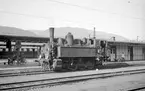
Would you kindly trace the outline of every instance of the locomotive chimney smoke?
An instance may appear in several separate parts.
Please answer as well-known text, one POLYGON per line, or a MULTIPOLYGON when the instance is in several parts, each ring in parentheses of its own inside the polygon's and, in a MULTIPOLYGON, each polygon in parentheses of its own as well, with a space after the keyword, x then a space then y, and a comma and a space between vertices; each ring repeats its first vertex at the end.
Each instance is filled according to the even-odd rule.
POLYGON ((52 46, 54 39, 54 28, 50 27, 52 28, 49 28, 49 29, 50 37, 49 35, 50 39, 50 43, 52 46))

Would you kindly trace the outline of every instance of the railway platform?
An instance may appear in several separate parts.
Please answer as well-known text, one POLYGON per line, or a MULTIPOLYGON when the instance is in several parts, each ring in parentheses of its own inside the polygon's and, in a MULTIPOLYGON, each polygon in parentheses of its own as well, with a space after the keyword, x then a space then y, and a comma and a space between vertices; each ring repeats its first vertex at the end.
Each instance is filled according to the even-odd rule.
MULTIPOLYGON (((36 60, 34 59, 27 59, 27 64, 23 65, 5 65, 2 63, 8 61, 4 59, 5 60, 0 60, 0 71, 16 70, 31 69, 39 69, 42 67, 38 65, 40 64, 37 62, 33 62, 36 60)), ((135 66, 145 66, 145 60, 141 61, 132 61, 118 62, 103 62, 103 66, 98 66, 98 69, 103 69, 118 68, 122 67, 135 66)))
POLYGON ((15 70, 20 69, 18 70, 27 69, 34 69, 41 68, 41 66, 31 66, 27 67, 12 67, 4 68, 0 68, 0 71, 4 71, 5 69, 5 71, 10 70, 15 70))
MULTIPOLYGON (((9 73, 13 74, 17 74, 21 75, 19 74, 24 73, 37 72, 35 71, 40 72, 45 72, 40 65, 39 67, 38 64, 38 63, 31 60, 30 60, 27 65, 18 65, 10 66, 6 65, 8 66, 5 65, 5 67, 2 63, 0 66, 0 73, 3 74, 8 74, 6 73, 11 74, 9 73)), ((97 70, 104 70, 109 69, 107 70, 112 69, 119 68, 134 67, 145 66, 145 61, 128 61, 124 62, 104 62, 103 65, 99 65, 97 68, 97 70)))
POLYGON ((26 58, 27 62, 26 64, 18 65, 6 65, 8 64, 4 65, 4 62, 7 62, 7 59, 0 59, 0 71, 1 75, 3 73, 12 73, 25 72, 34 71, 38 71, 42 70, 41 67, 41 65, 40 67, 38 62, 35 62, 35 59, 27 59, 26 58))
MULTIPOLYGON (((26 61, 29 62, 34 62, 34 60, 38 59, 36 58, 27 58, 26 61)), ((3 62, 8 62, 8 59, 0 59, 0 64, 5 63, 3 62)))
POLYGON ((39 64, 40 63, 34 61, 37 59, 26 59, 27 63, 26 61, 26 64, 19 65, 13 64, 15 65, 8 65, 7 62, 9 60, 5 59, 0 59, 0 69, 5 68, 3 69, 8 68, 19 68, 23 67, 21 68, 25 67, 28 68, 26 67, 38 66, 39 64), (5 63, 7 64, 4 64, 5 63))

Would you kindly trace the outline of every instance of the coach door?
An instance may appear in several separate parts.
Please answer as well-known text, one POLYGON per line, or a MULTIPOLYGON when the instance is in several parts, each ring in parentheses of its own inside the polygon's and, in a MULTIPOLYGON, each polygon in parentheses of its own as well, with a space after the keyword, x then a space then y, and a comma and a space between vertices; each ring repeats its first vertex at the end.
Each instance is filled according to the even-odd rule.
POLYGON ((142 49, 143 59, 145 59, 145 48, 142 49))
POLYGON ((128 51, 130 55, 130 61, 133 61, 133 46, 129 46, 128 49, 128 51))
POLYGON ((111 49, 111 61, 115 61, 116 55, 116 46, 112 46, 111 49))

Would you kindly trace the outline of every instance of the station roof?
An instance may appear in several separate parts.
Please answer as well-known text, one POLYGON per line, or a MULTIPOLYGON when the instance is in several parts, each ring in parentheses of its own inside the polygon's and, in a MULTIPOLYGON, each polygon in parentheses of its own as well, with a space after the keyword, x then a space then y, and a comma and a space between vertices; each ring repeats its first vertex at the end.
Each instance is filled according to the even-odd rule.
POLYGON ((95 39, 101 41, 106 41, 110 44, 115 44, 113 45, 121 44, 134 45, 144 45, 145 47, 145 42, 143 41, 128 41, 130 40, 126 41, 122 41, 114 40, 116 41, 112 40, 100 39, 95 39))
MULTIPOLYGON (((24 42, 39 43, 47 43, 49 41, 49 37, 41 37, 35 36, 37 37, 33 36, 21 36, 7 35, 0 35, 0 41, 4 41, 11 40, 13 42, 17 41, 18 40, 22 41, 20 42, 24 42)), ((103 40, 108 42, 111 44, 121 44, 136 45, 145 45, 145 42, 135 41, 118 41, 108 40, 103 40)), ((98 40, 102 40, 104 39, 95 39, 98 40)), ((55 42, 56 37, 54 40, 55 42)), ((32 45, 34 45, 33 43, 32 45)))
POLYGON ((122 44, 135 45, 145 45, 145 42, 137 41, 119 41, 107 40, 109 43, 116 44, 122 44))
POLYGON ((0 41, 4 41, 11 40, 13 42, 19 40, 22 42, 29 42, 40 43, 44 42, 42 43, 47 42, 49 41, 49 38, 47 37, 41 37, 35 36, 37 37, 33 36, 35 37, 29 36, 20 36, 6 35, 0 35, 0 41))

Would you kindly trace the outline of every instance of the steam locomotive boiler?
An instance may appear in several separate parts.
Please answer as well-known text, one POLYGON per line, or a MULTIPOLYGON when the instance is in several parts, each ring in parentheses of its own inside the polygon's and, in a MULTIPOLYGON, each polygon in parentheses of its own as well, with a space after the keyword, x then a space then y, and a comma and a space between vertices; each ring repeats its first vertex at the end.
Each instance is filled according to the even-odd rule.
POLYGON ((50 40, 46 45, 45 43, 44 47, 43 47, 41 52, 44 53, 45 57, 49 55, 50 56, 46 58, 48 58, 52 68, 55 71, 60 71, 64 69, 71 70, 87 69, 91 69, 95 68, 96 64, 97 64, 97 60, 96 59, 98 54, 98 50, 95 38, 91 40, 90 39, 76 40, 74 39, 72 34, 70 33, 68 33, 65 37, 65 39, 60 38, 56 41, 58 42, 54 42, 54 28, 51 28, 49 29, 50 33, 50 40))

